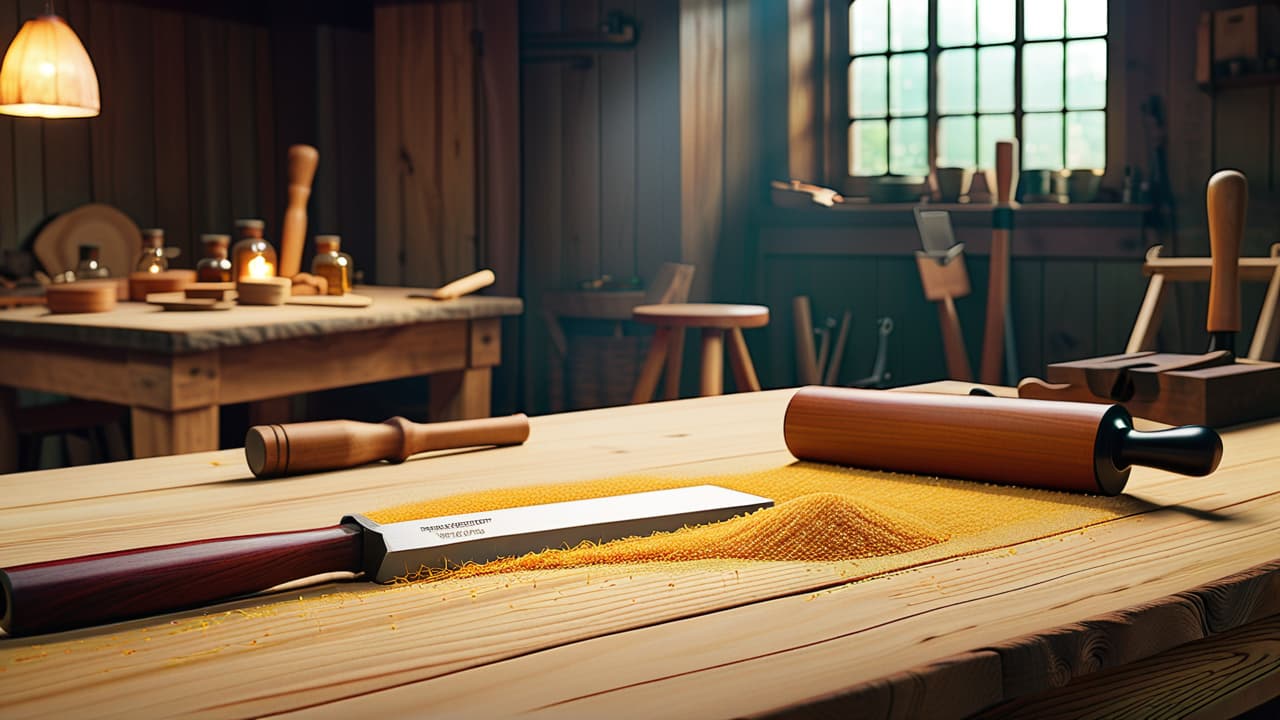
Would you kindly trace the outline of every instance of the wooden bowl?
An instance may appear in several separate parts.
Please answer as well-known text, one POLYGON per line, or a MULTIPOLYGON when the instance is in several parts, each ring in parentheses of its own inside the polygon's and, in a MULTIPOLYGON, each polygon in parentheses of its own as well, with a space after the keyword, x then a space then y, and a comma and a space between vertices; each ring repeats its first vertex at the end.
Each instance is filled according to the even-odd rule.
POLYGON ((196 279, 195 270, 181 270, 167 270, 156 273, 140 272, 131 273, 129 277, 130 290, 129 295, 130 301, 145 302, 147 294, 182 291, 187 285, 195 283, 196 279))
POLYGON ((113 280, 84 280, 70 283, 53 284, 46 287, 46 303, 51 313, 89 313, 110 311, 116 307, 118 283, 113 280))
POLYGON ((237 299, 238 303, 246 305, 283 305, 289 298, 291 293, 292 279, 285 277, 272 277, 270 278, 243 278, 236 283, 237 299))

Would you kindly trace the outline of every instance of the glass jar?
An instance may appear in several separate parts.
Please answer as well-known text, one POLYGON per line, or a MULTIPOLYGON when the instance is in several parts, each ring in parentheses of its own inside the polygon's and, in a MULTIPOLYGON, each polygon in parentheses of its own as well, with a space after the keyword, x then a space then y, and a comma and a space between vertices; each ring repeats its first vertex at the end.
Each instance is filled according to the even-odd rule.
POLYGON ((343 295, 350 291, 353 266, 352 258, 348 254, 340 252, 340 235, 316 235, 315 240, 315 256, 312 261, 311 274, 326 278, 329 295, 343 295))
POLYGON ((228 257, 228 249, 230 241, 230 236, 223 234, 205 234, 200 237, 204 247, 204 256, 196 266, 197 282, 232 282, 232 264, 228 257))
POLYGON ((163 229, 157 228, 142 229, 142 250, 134 269, 138 272, 156 273, 168 270, 168 261, 165 255, 165 238, 163 229))
POLYGON ((79 261, 74 273, 74 279, 97 279, 109 277, 110 273, 109 269, 101 263, 99 258, 100 246, 92 244, 84 244, 79 246, 79 261))
POLYGON ((277 261, 275 250, 264 238, 265 222, 259 219, 237 219, 234 224, 237 241, 231 249, 230 258, 233 267, 231 276, 237 280, 243 277, 253 277, 257 278, 274 277, 276 273, 275 265, 277 261), (254 262, 252 268, 247 264, 254 262))

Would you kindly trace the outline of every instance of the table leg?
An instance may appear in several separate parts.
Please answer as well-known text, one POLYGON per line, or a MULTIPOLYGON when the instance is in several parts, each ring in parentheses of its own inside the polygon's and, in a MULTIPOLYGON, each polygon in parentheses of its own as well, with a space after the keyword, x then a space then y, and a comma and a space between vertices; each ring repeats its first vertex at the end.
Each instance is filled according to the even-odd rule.
POLYGON ((739 392, 754 391, 760 391, 761 387, 741 329, 734 327, 729 332, 729 360, 735 383, 736 388, 739 392))
POLYGON ((248 404, 248 421, 250 425, 284 424, 292 421, 292 397, 282 397, 252 402, 248 404))
POLYGON ((723 330, 716 328, 703 328, 702 333, 702 358, 700 392, 702 396, 711 396, 723 394, 723 330))
POLYGON ((633 393, 631 403, 636 404, 647 403, 652 399, 669 345, 670 328, 663 326, 659 326, 654 333, 652 340, 633 393))
POLYGON ((482 418, 491 416, 491 367, 483 367, 437 373, 429 376, 429 391, 428 412, 430 421, 482 418))
POLYGON ((18 468, 18 431, 15 420, 16 406, 16 391, 12 387, 0 386, 0 473, 6 473, 15 472, 18 468))
POLYGON ((131 408, 131 413, 134 457, 140 458, 219 449, 219 408, 215 405, 186 410, 167 411, 135 406, 131 408))
POLYGON ((667 352, 667 356, 664 395, 664 399, 673 400, 679 398, 679 390, 682 367, 684 340, 684 328, 678 327, 672 327, 667 352))

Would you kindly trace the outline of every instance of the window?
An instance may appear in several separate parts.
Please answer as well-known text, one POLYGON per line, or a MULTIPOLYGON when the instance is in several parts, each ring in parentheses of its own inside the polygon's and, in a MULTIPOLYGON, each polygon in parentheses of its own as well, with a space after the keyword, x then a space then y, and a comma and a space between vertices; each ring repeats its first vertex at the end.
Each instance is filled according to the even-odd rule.
POLYGON ((1023 169, 1106 169, 1107 33, 1108 0, 857 0, 849 5, 848 130, 848 172, 850 176, 926 175, 931 167, 993 167, 995 142, 1001 138, 1018 137, 1023 169))

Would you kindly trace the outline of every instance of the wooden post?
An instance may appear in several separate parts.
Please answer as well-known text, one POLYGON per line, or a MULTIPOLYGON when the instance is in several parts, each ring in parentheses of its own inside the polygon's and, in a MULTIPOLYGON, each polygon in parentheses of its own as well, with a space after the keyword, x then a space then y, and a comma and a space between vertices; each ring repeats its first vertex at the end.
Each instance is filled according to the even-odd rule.
POLYGON ((1005 350, 1005 333, 1007 318, 1010 248, 1013 213, 1012 191, 1016 184, 1018 162, 1017 140, 1004 140, 996 143, 996 206, 994 215, 985 328, 981 367, 981 383, 1001 384, 1002 362, 1005 350))
POLYGON ((138 458, 170 455, 214 449, 218 448, 219 410, 217 404, 188 410, 170 411, 134 406, 131 410, 134 455, 138 458))

